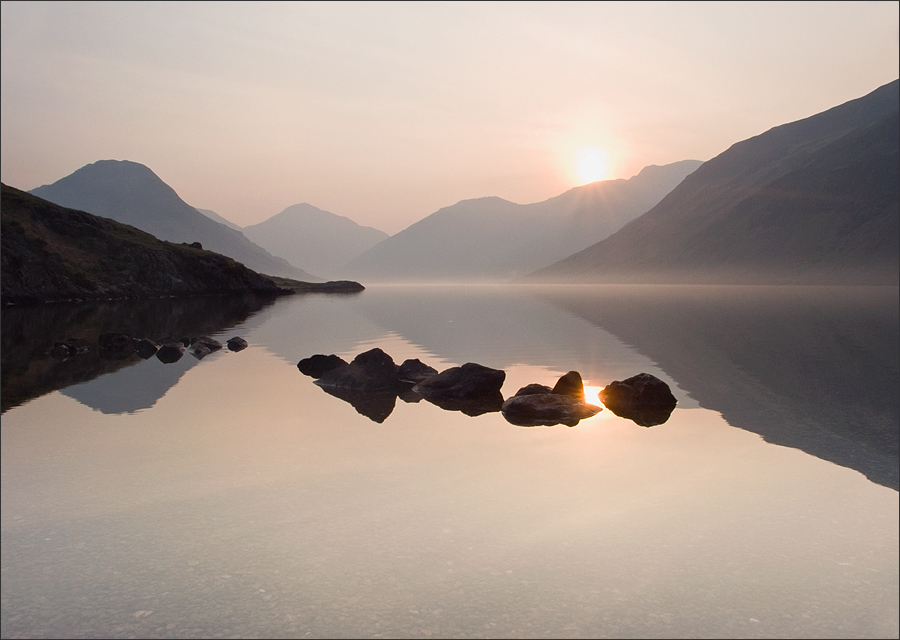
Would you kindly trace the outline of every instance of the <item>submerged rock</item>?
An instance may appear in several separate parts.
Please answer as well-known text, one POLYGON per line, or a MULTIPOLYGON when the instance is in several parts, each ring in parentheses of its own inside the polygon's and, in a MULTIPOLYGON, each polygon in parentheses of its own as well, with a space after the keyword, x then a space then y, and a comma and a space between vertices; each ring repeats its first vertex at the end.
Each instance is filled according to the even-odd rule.
POLYGON ((199 360, 213 352, 206 344, 201 342, 197 342, 190 347, 189 353, 195 357, 199 360))
POLYGON ((228 349, 234 352, 240 351, 248 347, 248 342, 241 337, 236 336, 229 339, 226 343, 228 349))
POLYGON ((159 349, 159 345, 155 342, 146 338, 135 340, 134 347, 135 352, 142 358, 146 360, 156 354, 159 349))
POLYGON ((223 348, 222 343, 215 339, 207 336, 200 336, 190 340, 190 346, 194 346, 198 344, 201 344, 208 348, 210 352, 214 352, 223 348))

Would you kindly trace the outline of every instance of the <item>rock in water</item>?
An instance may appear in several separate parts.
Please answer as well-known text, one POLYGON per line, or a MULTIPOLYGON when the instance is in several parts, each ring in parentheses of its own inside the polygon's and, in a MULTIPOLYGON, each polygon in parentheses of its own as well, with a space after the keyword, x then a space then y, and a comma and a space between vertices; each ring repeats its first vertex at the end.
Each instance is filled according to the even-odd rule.
POLYGON ((505 380, 505 372, 487 367, 476 363, 467 363, 459 367, 452 367, 415 385, 412 390, 428 399, 436 398, 453 399, 472 399, 499 393, 505 380))
POLYGON ((599 396, 604 405, 616 415, 632 420, 642 426, 648 427, 664 423, 669 417, 676 406, 677 402, 666 383, 650 374, 641 373, 622 381, 614 381, 601 390, 599 396))
POLYGON ((569 396, 576 398, 583 401, 585 397, 583 382, 579 372, 575 371, 570 371, 560 378, 552 390, 552 393, 569 396))

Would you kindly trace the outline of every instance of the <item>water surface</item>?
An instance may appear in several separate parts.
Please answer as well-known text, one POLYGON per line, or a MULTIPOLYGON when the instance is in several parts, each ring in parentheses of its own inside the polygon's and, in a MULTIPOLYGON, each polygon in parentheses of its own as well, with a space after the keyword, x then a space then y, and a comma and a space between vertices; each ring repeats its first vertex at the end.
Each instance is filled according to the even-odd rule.
MULTIPOLYGON (((246 338, 250 347, 166 365, 153 358, 76 377, 53 374, 77 363, 47 360, 37 338, 26 366, 6 367, 12 325, 4 314, 4 393, 37 378, 44 384, 31 398, 6 408, 2 421, 2 636, 13 637, 898 637, 898 505, 896 485, 896 398, 897 368, 897 289, 619 288, 382 287, 349 296, 297 296, 221 314, 199 326, 131 329, 246 338), (668 382, 679 403, 667 422, 647 429, 605 410, 573 427, 516 427, 495 412, 472 416, 400 397, 380 423, 324 391, 296 369, 300 358, 333 352, 347 359, 376 345, 400 361, 415 357, 439 370, 471 361, 506 370, 505 398, 532 381, 550 385, 568 370, 579 370, 590 394, 615 380, 646 371, 668 382), (867 385, 853 380, 868 371, 867 385)), ((65 321, 53 331, 94 332, 118 329, 126 312, 65 321)))

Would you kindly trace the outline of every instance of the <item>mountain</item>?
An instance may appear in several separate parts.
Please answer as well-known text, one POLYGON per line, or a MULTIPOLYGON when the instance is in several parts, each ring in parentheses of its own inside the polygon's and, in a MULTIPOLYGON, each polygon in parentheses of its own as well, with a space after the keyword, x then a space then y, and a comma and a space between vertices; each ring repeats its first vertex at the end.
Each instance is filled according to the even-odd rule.
POLYGON ((272 280, 249 269, 230 258, 195 246, 165 242, 139 229, 88 213, 63 207, 3 184, 0 196, 2 228, 0 232, 0 295, 4 304, 50 302, 71 300, 164 297, 182 295, 254 293, 276 296, 288 292, 272 280))
POLYGON ((242 231, 242 228, 238 225, 226 219, 218 214, 214 211, 206 209, 196 208, 197 211, 216 222, 223 224, 233 229, 238 231, 242 231))
POLYGON ((527 276, 525 282, 814 284, 900 284, 900 202, 898 198, 900 81, 893 81, 867 95, 805 119, 780 126, 736 144, 698 169, 652 209, 598 244, 527 276))
POLYGON ((214 221, 184 202, 176 192, 144 165, 128 161, 103 160, 87 165, 52 184, 39 187, 29 193, 62 206, 87 212, 128 224, 169 242, 200 242, 204 248, 231 257, 257 272, 307 281, 322 281, 319 277, 311 275, 280 258, 276 258, 243 236, 241 232, 214 221))
POLYGON ((516 204, 497 197, 489 197, 462 201, 452 206, 441 209, 380 243, 348 264, 341 272, 345 275, 375 281, 506 281, 552 263, 603 239, 652 207, 702 163, 693 159, 668 165, 647 167, 631 179, 602 181, 574 188, 546 201, 526 205, 516 204))
POLYGON ((348 218, 331 213, 304 203, 294 205, 263 222, 242 228, 245 236, 274 255, 281 257, 294 264, 301 264, 307 269, 327 277, 358 256, 390 236, 377 229, 362 226, 348 218))

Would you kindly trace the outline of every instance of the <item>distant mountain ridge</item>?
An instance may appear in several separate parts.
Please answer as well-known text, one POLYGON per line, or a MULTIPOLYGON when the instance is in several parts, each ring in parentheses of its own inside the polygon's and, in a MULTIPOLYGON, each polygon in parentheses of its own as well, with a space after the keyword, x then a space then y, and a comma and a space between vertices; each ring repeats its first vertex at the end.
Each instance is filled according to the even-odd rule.
POLYGON ((328 277, 352 260, 388 237, 387 233, 371 227, 361 226, 349 218, 328 212, 306 203, 293 205, 263 222, 242 228, 245 236, 274 255, 284 258, 293 264, 301 264, 307 269, 321 275, 328 277))
POLYGON ((321 277, 312 275, 280 258, 273 256, 246 238, 241 232, 211 219, 183 201, 175 191, 146 166, 132 161, 103 160, 87 165, 54 183, 31 190, 31 194, 62 206, 90 213, 130 225, 170 242, 200 242, 204 248, 230 257, 259 273, 307 281, 322 281, 321 277))
POLYGON ((226 219, 214 211, 207 209, 197 208, 195 207, 196 210, 207 217, 217 222, 225 225, 231 228, 242 232, 242 228, 238 225, 226 219))
POLYGON ((609 237, 584 250, 522 278, 526 282, 810 284, 900 284, 900 201, 898 197, 900 81, 891 82, 860 98, 799 121, 779 126, 735 145, 709 161, 682 182, 656 206, 609 237))
POLYGON ((382 242, 352 261, 338 272, 343 276, 374 281, 481 281, 504 282, 565 257, 588 246, 612 233, 653 206, 702 163, 695 160, 686 160, 668 165, 647 167, 631 179, 602 181, 574 188, 560 195, 542 202, 524 205, 513 203, 497 197, 470 199, 441 209, 382 242))

